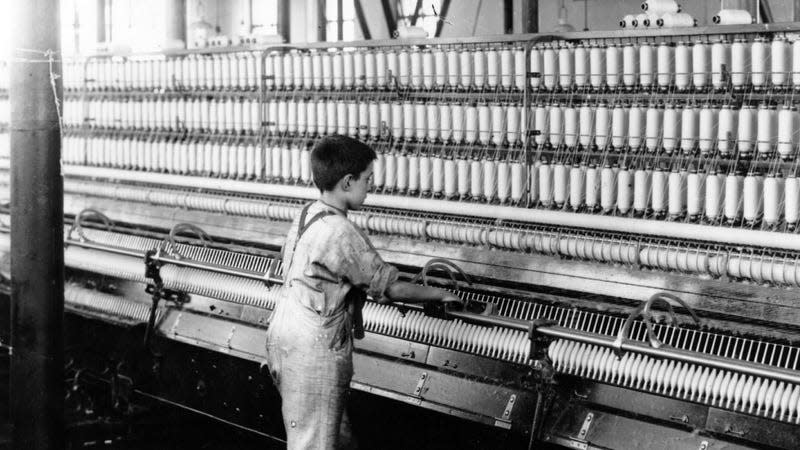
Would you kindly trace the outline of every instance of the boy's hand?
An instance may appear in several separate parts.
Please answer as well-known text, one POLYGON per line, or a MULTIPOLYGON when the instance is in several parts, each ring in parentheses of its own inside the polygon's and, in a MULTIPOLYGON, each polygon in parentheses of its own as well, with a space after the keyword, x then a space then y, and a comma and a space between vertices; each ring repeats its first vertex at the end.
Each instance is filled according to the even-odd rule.
POLYGON ((444 303, 447 308, 451 308, 461 309, 464 305, 464 301, 456 295, 446 291, 441 301, 444 303))

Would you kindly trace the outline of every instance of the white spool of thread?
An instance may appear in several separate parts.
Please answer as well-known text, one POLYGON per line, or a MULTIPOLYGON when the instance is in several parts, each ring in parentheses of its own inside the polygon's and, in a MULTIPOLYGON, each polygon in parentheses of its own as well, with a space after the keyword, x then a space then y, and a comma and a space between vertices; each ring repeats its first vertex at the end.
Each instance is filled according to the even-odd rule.
POLYGON ((579 44, 575 49, 573 53, 574 61, 574 76, 573 81, 576 87, 585 87, 589 81, 589 51, 585 44, 579 44))
POLYGON ((596 109, 595 118, 595 143, 598 149, 604 149, 608 143, 611 123, 611 115, 607 104, 601 102, 596 109))
POLYGON ((470 163, 465 159, 459 158, 456 163, 457 168, 458 190, 459 195, 462 199, 468 196, 470 191, 470 163))
MULTIPOLYGON (((501 69, 500 52, 497 48, 490 48, 486 50, 486 85, 491 89, 497 88, 500 84, 500 73, 510 73, 510 71, 506 72, 501 69)), ((507 61, 510 63, 510 57, 507 61)), ((510 69, 508 66, 504 69, 510 69)))
POLYGON ((392 136, 396 139, 401 139, 405 137, 405 127, 404 120, 403 103, 399 101, 391 103, 391 111, 390 115, 391 119, 391 128, 392 136))
POLYGON ((656 20, 657 27, 666 28, 689 27, 696 27, 697 22, 690 14, 684 13, 666 13, 656 20))
MULTIPOLYGON (((450 109, 452 116, 452 140, 457 143, 460 143, 464 141, 465 135, 466 120, 465 115, 465 106, 458 104, 452 104, 450 109)), ((443 134, 446 129, 442 127, 443 134)))
POLYGON ((371 90, 375 88, 377 83, 377 64, 376 52, 372 51, 363 52, 364 68, 364 77, 362 81, 364 88, 371 90))
POLYGON ((512 162, 510 165, 511 189, 511 200, 516 203, 519 203, 523 198, 525 187, 525 176, 524 165, 519 162, 512 162))
POLYGON ((493 115, 489 106, 485 104, 481 104, 477 106, 478 118, 478 141, 483 145, 488 145, 491 141, 493 128, 492 119, 493 115))
MULTIPOLYGON (((427 126, 427 141, 432 142, 439 140, 441 134, 440 132, 441 120, 439 110, 439 106, 435 103, 432 102, 427 104, 426 108, 427 126)), ((443 105, 443 107, 447 107, 447 105, 443 105)))
POLYGON ((681 128, 681 113, 672 105, 666 105, 664 111, 662 128, 663 132, 661 147, 668 153, 672 153, 677 147, 679 143, 679 135, 681 128))
POLYGON ((478 108, 474 106, 466 106, 464 115, 465 119, 465 129, 464 136, 465 142, 472 144, 476 143, 478 139, 478 131, 480 128, 478 108))
POLYGON ((627 135, 628 127, 628 108, 623 107, 621 104, 616 104, 612 110, 611 121, 611 144, 614 149, 620 150, 624 147, 627 135))
POLYGON ((569 175, 569 186, 570 190, 569 197, 569 205, 574 210, 578 210, 583 206, 586 188, 585 183, 585 168, 575 164, 570 170, 569 175))
POLYGON ((446 52, 446 57, 447 61, 446 65, 447 69, 446 76, 447 74, 447 83, 451 88, 455 88, 459 85, 460 77, 460 52, 456 49, 448 49, 446 52))
POLYGON ((647 88, 653 85, 656 70, 655 59, 655 55, 656 51, 653 46, 646 42, 639 45, 639 79, 640 83, 643 87, 647 88))
POLYGON ((457 173, 455 161, 451 159, 443 159, 444 179, 444 194, 446 198, 451 198, 455 197, 457 190, 457 173))
POLYGON ((549 109, 549 142, 552 147, 557 148, 564 142, 564 123, 563 110, 561 106, 557 104, 552 104, 549 109))
POLYGON ((549 90, 553 90, 558 82, 558 65, 556 49, 554 49, 551 45, 546 44, 542 52, 542 65, 543 69, 542 80, 542 85, 549 90))
POLYGON ((654 212, 659 215, 663 214, 667 210, 668 200, 667 186, 668 182, 668 174, 662 168, 657 168, 652 172, 651 179, 651 206, 654 212))
POLYGON ((777 150, 781 158, 787 159, 793 156, 794 149, 797 142, 795 135, 798 133, 798 122, 799 116, 795 107, 788 107, 784 106, 778 111, 777 146, 777 150))
POLYGON ((741 25, 753 23, 753 19, 749 11, 745 10, 727 9, 721 9, 716 15, 712 17, 712 23, 719 25, 741 25))
POLYGON ((347 104, 342 101, 335 102, 336 109, 334 114, 336 126, 335 132, 341 135, 348 135, 348 116, 347 118, 348 111, 347 104))
POLYGON ((779 174, 769 174, 763 181, 763 218, 765 223, 771 227, 779 223, 783 211, 781 210, 780 203, 784 198, 784 179, 779 174))
POLYGON ((668 181, 668 212, 670 217, 674 219, 680 217, 684 214, 686 194, 686 182, 687 172, 684 170, 674 170, 669 174, 668 181))
POLYGON ((731 61, 730 74, 731 84, 735 87, 740 88, 748 83, 750 72, 749 68, 750 64, 750 48, 744 39, 736 39, 731 46, 731 61))
POLYGON ((487 63, 485 50, 478 48, 473 51, 473 86, 477 89, 483 89, 486 83, 487 63))
POLYGON ((374 162, 373 169, 373 185, 376 189, 380 189, 384 186, 385 182, 385 167, 386 156, 382 153, 377 153, 376 158, 374 162))
POLYGON ((690 219, 697 219, 703 212, 703 200, 705 195, 704 182, 705 173, 698 173, 694 170, 690 170, 686 178, 686 192, 687 196, 686 205, 686 212, 690 219))
POLYGON ((702 154, 708 154, 713 148, 713 144, 714 140, 717 135, 718 110, 710 107, 709 105, 704 105, 699 112, 699 131, 698 148, 702 154))
POLYGON ((540 132, 538 135, 534 136, 534 142, 540 146, 549 140, 548 134, 549 130, 548 115, 548 107, 540 104, 535 107, 534 112, 534 129, 540 132))
POLYGON ((520 138, 521 111, 520 113, 521 107, 514 104, 510 104, 505 107, 506 112, 507 132, 507 139, 510 146, 514 146, 520 143, 519 136, 520 138))
POLYGON ((322 77, 321 84, 323 89, 332 89, 334 80, 333 65, 333 54, 327 51, 323 51, 321 56, 322 62, 322 77))
POLYGON ((757 113, 754 108, 748 105, 743 105, 739 112, 738 121, 738 150, 741 155, 748 155, 752 152, 755 138, 756 138, 756 127, 757 113))
POLYGON ((719 112, 718 118, 717 139, 717 145, 719 152, 724 155, 730 154, 733 150, 734 141, 738 133, 738 129, 737 125, 738 119, 738 114, 732 109, 731 105, 723 105, 719 112))
POLYGON ((617 193, 616 190, 617 185, 616 180, 616 171, 611 166, 607 165, 600 170, 600 204, 604 213, 608 213, 614 210, 617 193))
POLYGON ((319 100, 315 103, 316 131, 319 136, 327 134, 328 114, 327 102, 324 100, 319 100))
POLYGON ((669 87, 673 80, 674 66, 674 49, 668 42, 662 42, 657 49, 657 83, 659 87, 664 88, 669 87))
POLYGON ((773 145, 777 137, 778 127, 777 113, 775 109, 765 104, 760 104, 757 114, 757 150, 759 155, 766 156, 773 154, 773 145))
POLYGON ((692 75, 692 70, 691 66, 692 60, 691 50, 690 46, 683 42, 679 42, 675 48, 675 85, 678 90, 685 90, 689 88, 690 82, 692 75))
MULTIPOLYGON (((296 181, 300 180, 302 172, 301 164, 302 154, 300 147, 295 145, 290 149, 291 165, 291 178, 296 181)), ((243 168, 239 167, 241 168, 236 171, 240 174, 244 172, 243 168)))
POLYGON ((577 145, 579 129, 578 126, 579 114, 578 109, 572 106, 566 106, 563 111, 563 119, 564 123, 563 140, 564 145, 568 148, 573 148, 577 145))
POLYGON ((536 90, 540 88, 542 79, 543 72, 542 49, 537 46, 531 48, 529 57, 530 59, 530 71, 532 75, 529 82, 532 89, 536 90))
POLYGON ((638 67, 639 63, 638 59, 639 53, 637 46, 630 44, 623 45, 622 54, 622 76, 623 84, 628 88, 633 88, 636 84, 638 80, 638 67))
POLYGON ((421 59, 421 70, 413 70, 415 58, 412 57, 412 72, 419 83, 417 87, 421 87, 427 89, 432 89, 434 86, 436 74, 434 63, 435 65, 433 54, 430 50, 427 49, 417 53, 419 56, 415 59, 421 59))
MULTIPOLYGON (((285 120, 285 131, 292 133, 297 133, 298 127, 298 104, 293 101, 288 101, 290 102, 285 102, 286 108, 285 112, 287 113, 285 120)), ((280 103, 279 105, 279 113, 281 112, 280 103)))
POLYGON ((699 111, 688 103, 683 109, 681 113, 681 118, 680 147, 684 153, 688 153, 693 152, 698 142, 698 133, 699 111))
POLYGON ((708 84, 709 73, 710 71, 709 49, 708 45, 701 41, 696 41, 692 47, 692 80, 693 84, 696 89, 704 89, 708 84))
POLYGON ((758 174, 749 174, 744 178, 743 185, 743 216, 745 221, 749 223, 753 223, 759 220, 763 212, 762 194, 763 190, 764 177, 758 174))
POLYGON ((352 56, 353 71, 352 76, 352 83, 356 88, 361 89, 365 87, 366 71, 366 56, 368 55, 372 58, 372 53, 361 51, 355 51, 350 53, 352 56))
POLYGON ((432 189, 432 158, 426 155, 421 155, 419 158, 420 188, 420 192, 424 195, 431 193, 432 189))
POLYGON ((647 108, 645 120, 645 146, 648 151, 653 152, 658 151, 660 146, 661 126, 663 119, 663 114, 664 110, 654 105, 651 105, 647 108))
POLYGON ((579 134, 578 138, 580 145, 584 148, 590 148, 592 141, 592 137, 594 133, 594 122, 595 110, 587 104, 583 104, 579 109, 579 134))
POLYGON ((483 197, 483 167, 481 161, 475 158, 470 164, 470 195, 473 199, 478 200, 483 197))
POLYGON ((406 140, 410 140, 415 138, 416 130, 416 111, 415 104, 409 101, 407 101, 402 103, 403 117, 403 135, 406 140))
POLYGON ((399 192, 404 192, 408 189, 409 177, 409 162, 408 157, 405 153, 401 153, 396 156, 395 161, 397 174, 396 179, 396 187, 399 192))
POLYGON ((511 192, 510 168, 507 161, 499 161, 496 163, 497 179, 497 198, 501 204, 505 204, 508 200, 511 192))
MULTIPOLYGON (((424 83, 423 77, 424 78, 425 69, 423 62, 422 52, 417 49, 412 49, 409 53, 409 86, 414 89, 419 89, 423 87, 424 83)), ((432 71, 432 66, 428 70, 432 71)))
POLYGON ((772 39, 770 52, 771 60, 771 66, 770 68, 772 85, 776 87, 783 87, 787 85, 789 80, 789 64, 791 55, 789 45, 786 39, 777 35, 772 39))
POLYGON ((395 64, 396 68, 396 55, 392 52, 388 51, 376 50, 375 55, 375 86, 380 89, 386 88, 389 82, 389 78, 390 64, 395 64), (392 63, 390 63, 390 54, 392 63))
POLYGON ((628 139, 628 144, 631 149, 635 151, 640 149, 644 140, 645 118, 645 112, 641 105, 637 104, 633 104, 628 110, 628 127, 627 131, 628 139))
POLYGON ((414 131, 415 131, 414 136, 417 141, 422 142, 426 137, 428 133, 427 124, 428 124, 427 111, 426 104, 420 101, 413 104, 414 112, 414 122, 415 126, 414 131))
MULTIPOLYGON (((306 106, 306 111, 308 126, 308 131, 311 135, 318 132, 319 122, 317 115, 319 103, 309 100, 306 106)), ((324 121, 323 123, 323 129, 324 127, 324 121)))
POLYGON ((486 202, 491 202, 496 198, 497 192, 497 163, 493 160, 487 159, 483 161, 483 195, 486 202))
POLYGON ((506 138, 506 112, 504 107, 498 103, 494 103, 489 106, 491 113, 491 134, 490 141, 496 146, 502 146, 506 138))
MULTIPOLYGON (((301 156, 300 164, 301 170, 301 180, 305 183, 309 183, 312 181, 311 162, 310 156, 311 152, 309 148, 302 149, 301 156)), ((256 156, 255 167, 256 173, 260 167, 259 160, 258 156, 256 156)), ((256 155, 260 153, 256 150, 256 155)), ((374 166, 377 166, 377 162, 374 166)))
POLYGON ((631 209, 633 198, 633 173, 625 167, 621 167, 617 173, 617 193, 616 204, 618 211, 622 214, 627 214, 631 209))
POLYGON ((402 50, 397 53, 397 70, 395 80, 399 88, 407 88, 411 83, 411 64, 409 52, 405 50, 402 50))
POLYGON ((642 10, 646 11, 650 13, 660 14, 671 13, 676 13, 680 11, 680 7, 675 0, 645 0, 641 6, 642 10))
POLYGON ((707 174, 705 180, 705 216, 711 221, 716 221, 721 217, 722 207, 725 203, 725 191, 723 188, 723 183, 725 183, 727 177, 723 174, 718 174, 712 171, 707 174))
POLYGON ((596 209, 600 200, 600 190, 601 180, 599 171, 594 164, 590 164, 585 171, 585 204, 590 211, 596 209))
POLYGON ((730 49, 727 41, 721 40, 712 44, 711 51, 711 78, 713 89, 722 89, 725 85, 725 70, 731 70, 730 65, 730 49))
MULTIPOLYGON (((454 114, 456 110, 463 112, 460 105, 452 104, 448 104, 444 103, 439 107, 440 125, 440 137, 441 141, 446 142, 453 140, 455 140, 454 134, 457 127, 453 114, 454 114)), ((463 113, 460 119, 461 124, 458 127, 463 127, 463 113)), ((456 141, 460 143, 460 140, 456 141)))
POLYGON ((572 87, 574 74, 573 61, 573 50, 570 45, 564 44, 558 49, 558 67, 559 81, 558 83, 561 88, 567 90, 572 87))
POLYGON ((460 87, 463 89, 469 89, 473 84, 473 58, 472 51, 466 49, 462 49, 459 55, 460 67, 460 87))
POLYGON ((394 190, 396 186, 397 181, 397 162, 396 155, 392 152, 384 154, 384 165, 385 169, 384 174, 384 188, 390 191, 394 190))
POLYGON ((380 104, 372 100, 368 105, 368 112, 367 116, 368 120, 368 136, 375 138, 379 138, 381 135, 381 124, 384 119, 383 115, 385 111, 388 117, 390 113, 390 104, 383 102, 380 104))
POLYGON ((791 49, 791 68, 792 73, 791 75, 792 83, 795 89, 800 88, 800 39, 797 39, 792 42, 791 49))
POLYGON ((434 76, 432 82, 432 86, 439 87, 443 87, 447 85, 448 69, 446 53, 440 48, 435 48, 432 53, 433 61, 433 72, 434 76))
POLYGON ((596 45, 591 45, 589 51, 589 78, 590 86, 596 89, 602 88, 604 81, 606 68, 605 65, 605 53, 603 48, 596 45))
POLYGON ((796 225, 800 219, 800 179, 793 175, 786 178, 784 183, 785 205, 785 220, 787 224, 796 225))
POLYGON ((744 179, 743 175, 735 174, 728 174, 725 179, 724 212, 725 219, 731 222, 735 221, 741 218, 742 210, 742 194, 744 179))
MULTIPOLYGON (((354 135, 357 134, 360 140, 366 140, 369 135, 369 125, 370 103, 362 102, 357 104, 353 103, 357 108, 357 114, 355 115, 359 120, 352 123, 350 125, 354 131, 354 135)), ((351 120, 354 117, 348 114, 351 120)), ((377 104, 375 104, 376 112, 377 114, 377 104)))
POLYGON ((553 189, 552 168, 548 163, 543 161, 538 168, 538 184, 539 202, 545 207, 550 207, 553 203, 553 189))
POLYGON ((770 58, 770 47, 763 38, 758 37, 753 42, 751 48, 751 59, 750 57, 752 73, 751 77, 753 86, 757 89, 765 87, 769 78, 770 58))
POLYGON ((619 46, 612 43, 606 47, 605 60, 605 67, 606 85, 611 89, 616 89, 620 83, 622 67, 622 52, 619 46))
POLYGON ((515 47, 513 50, 514 78, 514 82, 513 84, 516 89, 521 91, 525 89, 525 80, 527 76, 526 63, 526 53, 523 47, 515 47))
MULTIPOLYGON (((292 150, 289 146, 285 146, 281 148, 281 165, 280 176, 283 181, 288 181, 292 179, 292 150)), ((223 162, 226 158, 223 156, 223 162)), ((226 151, 225 154, 229 153, 229 151, 226 151)))
POLYGON ((336 132, 337 126, 337 102, 333 101, 328 101, 326 104, 326 125, 325 129, 327 134, 332 134, 336 132))

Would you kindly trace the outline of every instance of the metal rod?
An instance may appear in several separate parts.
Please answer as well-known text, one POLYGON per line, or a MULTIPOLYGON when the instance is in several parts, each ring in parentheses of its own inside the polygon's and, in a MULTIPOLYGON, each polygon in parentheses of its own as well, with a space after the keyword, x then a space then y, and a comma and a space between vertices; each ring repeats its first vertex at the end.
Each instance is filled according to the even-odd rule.
POLYGON ((64 243, 69 246, 75 246, 94 250, 98 250, 116 254, 138 258, 144 258, 145 254, 144 252, 106 245, 98 243, 94 243, 89 241, 83 241, 68 239, 64 243))
POLYGON ((154 261, 202 270, 211 271, 223 274, 260 281, 268 281, 277 284, 282 284, 282 280, 274 277, 268 277, 267 274, 238 269, 227 267, 212 263, 200 262, 188 259, 180 259, 163 254, 157 254, 152 257, 154 261))
POLYGON ((15 8, 10 8, 12 49, 25 49, 24 53, 15 53, 10 64, 11 218, 11 279, 12 331, 11 396, 14 448, 25 449, 58 449, 64 447, 63 353, 64 273, 63 240, 63 183, 60 164, 60 115, 56 105, 62 104, 62 87, 59 2, 44 0, 15 1, 15 8))

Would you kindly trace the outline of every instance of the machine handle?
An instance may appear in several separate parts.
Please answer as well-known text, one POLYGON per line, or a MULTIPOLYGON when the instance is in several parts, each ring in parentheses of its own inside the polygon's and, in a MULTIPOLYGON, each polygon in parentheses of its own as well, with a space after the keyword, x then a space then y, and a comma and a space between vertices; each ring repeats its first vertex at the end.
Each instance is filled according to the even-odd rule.
POLYGON ((166 249, 168 243, 171 248, 171 251, 174 256, 180 260, 184 257, 179 253, 175 239, 177 232, 192 232, 199 238, 203 246, 204 247, 208 247, 208 242, 211 242, 211 239, 207 233, 199 227, 190 223, 177 223, 170 231, 169 235, 162 244, 162 248, 166 249))
POLYGON ((77 214, 75 219, 67 234, 67 238, 71 239, 73 231, 77 232, 81 242, 86 242, 90 240, 84 235, 82 224, 84 219, 88 217, 93 217, 100 220, 105 226, 107 231, 112 231, 113 223, 106 215, 96 209, 86 208, 77 214))

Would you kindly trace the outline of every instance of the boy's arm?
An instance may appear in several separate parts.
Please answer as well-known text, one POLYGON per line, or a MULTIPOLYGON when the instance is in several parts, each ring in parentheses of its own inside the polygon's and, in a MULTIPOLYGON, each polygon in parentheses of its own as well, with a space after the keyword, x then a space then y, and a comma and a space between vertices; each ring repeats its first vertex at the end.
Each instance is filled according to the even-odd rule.
POLYGON ((410 303, 418 303, 435 301, 439 301, 451 303, 462 303, 461 299, 449 292, 433 287, 419 285, 403 281, 395 281, 385 290, 385 295, 382 299, 381 303, 387 303, 391 301, 400 301, 410 303))

